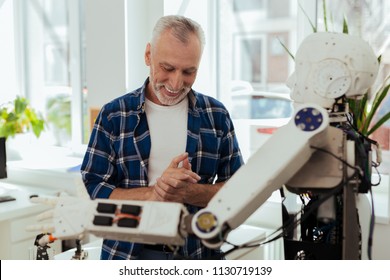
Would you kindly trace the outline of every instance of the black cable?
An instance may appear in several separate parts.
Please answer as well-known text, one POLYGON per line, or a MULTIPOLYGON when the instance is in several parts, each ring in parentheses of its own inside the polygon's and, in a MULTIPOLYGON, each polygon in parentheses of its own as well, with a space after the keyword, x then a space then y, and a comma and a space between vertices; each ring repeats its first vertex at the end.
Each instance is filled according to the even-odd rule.
POLYGON ((341 158, 329 151, 319 147, 313 146, 311 146, 309 147, 318 151, 320 151, 332 156, 333 157, 343 163, 349 167, 353 169, 362 177, 364 176, 364 172, 362 170, 359 166, 355 166, 348 163, 348 162, 341 158))
POLYGON ((313 203, 311 207, 307 211, 303 212, 303 210, 297 212, 287 225, 283 225, 270 234, 270 236, 277 234, 276 236, 272 238, 265 241, 261 241, 267 238, 263 238, 259 240, 255 240, 245 243, 241 245, 235 245, 231 243, 226 240, 223 241, 233 246, 231 249, 219 255, 221 256, 225 256, 235 251, 240 249, 251 248, 255 247, 262 246, 275 241, 283 237, 285 233, 292 228, 296 228, 301 222, 305 221, 305 219, 325 201, 334 195, 341 191, 344 186, 343 183, 333 189, 324 196, 313 203), (298 219, 295 219, 298 215, 302 216, 298 219), (279 233, 277 232, 282 231, 279 233))
MULTIPOLYGON (((285 233, 289 230, 294 229, 302 222, 315 210, 325 201, 334 195, 338 193, 344 188, 345 182, 342 182, 341 184, 333 189, 324 196, 313 203, 309 209, 306 209, 303 214, 303 210, 296 213, 293 218, 291 218, 289 223, 283 225, 274 231, 270 236, 276 234, 275 237, 260 243, 260 240, 254 241, 249 242, 239 246, 229 243, 233 248, 220 255, 225 256, 231 253, 236 250, 244 248, 248 248, 260 246, 273 242, 283 237, 285 233), (295 219, 298 215, 302 215, 299 219, 295 219), (282 231, 278 234, 277 234, 280 231, 282 231), (256 244, 252 243, 256 242, 256 244)), ((334 154, 329 151, 319 147, 311 146, 312 148, 330 155, 354 170, 356 171, 351 177, 347 179, 347 183, 349 181, 357 175, 361 179, 366 180, 364 173, 359 166, 353 166, 343 159, 334 154)), ((374 217, 372 217, 370 227, 369 241, 368 242, 369 257, 371 260, 371 254, 372 240, 374 224, 374 217)), ((372 200, 372 212, 374 216, 373 202, 372 200)), ((227 243, 227 240, 223 241, 227 243)), ((371 184, 370 180, 368 183, 371 184)), ((372 192, 371 195, 372 198, 372 192)))
POLYGON ((368 259, 371 260, 372 260, 372 255, 373 237, 375 225, 375 213, 373 197, 372 188, 370 188, 369 193, 370 191, 371 203, 371 216, 369 229, 368 244, 367 249, 368 259))

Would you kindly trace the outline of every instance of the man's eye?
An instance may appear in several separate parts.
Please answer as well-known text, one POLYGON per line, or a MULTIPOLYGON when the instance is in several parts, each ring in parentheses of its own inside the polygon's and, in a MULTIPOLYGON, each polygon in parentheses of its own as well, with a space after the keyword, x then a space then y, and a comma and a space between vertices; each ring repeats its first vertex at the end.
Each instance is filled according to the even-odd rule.
POLYGON ((174 69, 175 68, 169 67, 164 67, 163 65, 163 69, 168 72, 172 72, 174 69))
POLYGON ((195 72, 193 71, 184 71, 183 74, 187 76, 191 75, 195 72))

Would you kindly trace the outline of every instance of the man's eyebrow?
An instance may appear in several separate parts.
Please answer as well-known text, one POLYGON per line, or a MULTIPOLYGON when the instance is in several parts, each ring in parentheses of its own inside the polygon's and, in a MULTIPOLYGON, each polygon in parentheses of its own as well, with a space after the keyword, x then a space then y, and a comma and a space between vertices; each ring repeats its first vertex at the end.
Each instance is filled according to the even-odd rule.
POLYGON ((184 71, 193 72, 195 72, 199 69, 196 67, 192 67, 184 69, 184 71))
POLYGON ((163 67, 176 68, 174 66, 168 63, 162 62, 158 64, 163 67))
MULTIPOLYGON (((160 66, 165 67, 167 67, 176 69, 178 68, 174 66, 169 63, 165 62, 162 62, 161 61, 160 66)), ((188 68, 183 69, 183 71, 195 72, 199 69, 197 67, 193 66, 188 68)))

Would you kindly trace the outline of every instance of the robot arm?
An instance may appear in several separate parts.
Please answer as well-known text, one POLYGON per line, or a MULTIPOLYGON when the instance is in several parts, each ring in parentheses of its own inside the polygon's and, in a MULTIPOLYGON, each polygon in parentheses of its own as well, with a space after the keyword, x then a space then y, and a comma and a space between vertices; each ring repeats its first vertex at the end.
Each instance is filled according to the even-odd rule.
POLYGON ((300 106, 290 122, 275 134, 249 159, 248 163, 238 170, 219 192, 215 195, 206 208, 200 211, 191 217, 184 206, 178 203, 113 200, 102 199, 90 200, 66 196, 54 199, 32 198, 35 202, 52 204, 55 208, 51 213, 41 215, 41 218, 52 218, 52 225, 29 228, 35 230, 50 231, 57 239, 80 239, 84 233, 91 233, 99 237, 127 241, 152 244, 161 243, 175 245, 184 245, 184 238, 190 233, 197 235, 207 247, 219 247, 223 242, 228 232, 243 223, 247 217, 266 201, 271 194, 285 183, 307 162, 314 150, 309 146, 314 145, 320 147, 325 145, 324 141, 329 125, 328 112, 316 104, 300 106))
POLYGON ((328 114, 326 110, 317 105, 312 104, 299 107, 290 122, 285 126, 280 128, 256 153, 251 156, 245 166, 239 169, 217 194, 212 198, 207 207, 195 214, 192 220, 192 229, 207 247, 219 247, 223 243, 228 232, 241 224, 277 190, 287 182, 309 159, 315 150, 310 146, 323 147, 326 143, 326 136, 329 126, 328 114))

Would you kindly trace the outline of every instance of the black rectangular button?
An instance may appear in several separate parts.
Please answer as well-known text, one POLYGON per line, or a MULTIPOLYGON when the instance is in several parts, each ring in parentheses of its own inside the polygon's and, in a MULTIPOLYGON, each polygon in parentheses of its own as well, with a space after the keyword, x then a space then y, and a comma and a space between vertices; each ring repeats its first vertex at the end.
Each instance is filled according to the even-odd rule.
POLYGON ((105 213, 114 214, 117 208, 117 206, 116 204, 108 203, 98 203, 97 210, 100 213, 105 213))
POLYGON ((103 226, 111 226, 113 222, 113 218, 108 216, 95 216, 93 222, 94 225, 103 226))
POLYGON ((134 228, 138 226, 138 220, 134 219, 127 218, 123 218, 118 221, 118 227, 125 227, 134 228))
POLYGON ((137 216, 139 215, 141 211, 141 207, 136 205, 122 205, 121 210, 121 212, 125 214, 129 214, 137 216))

